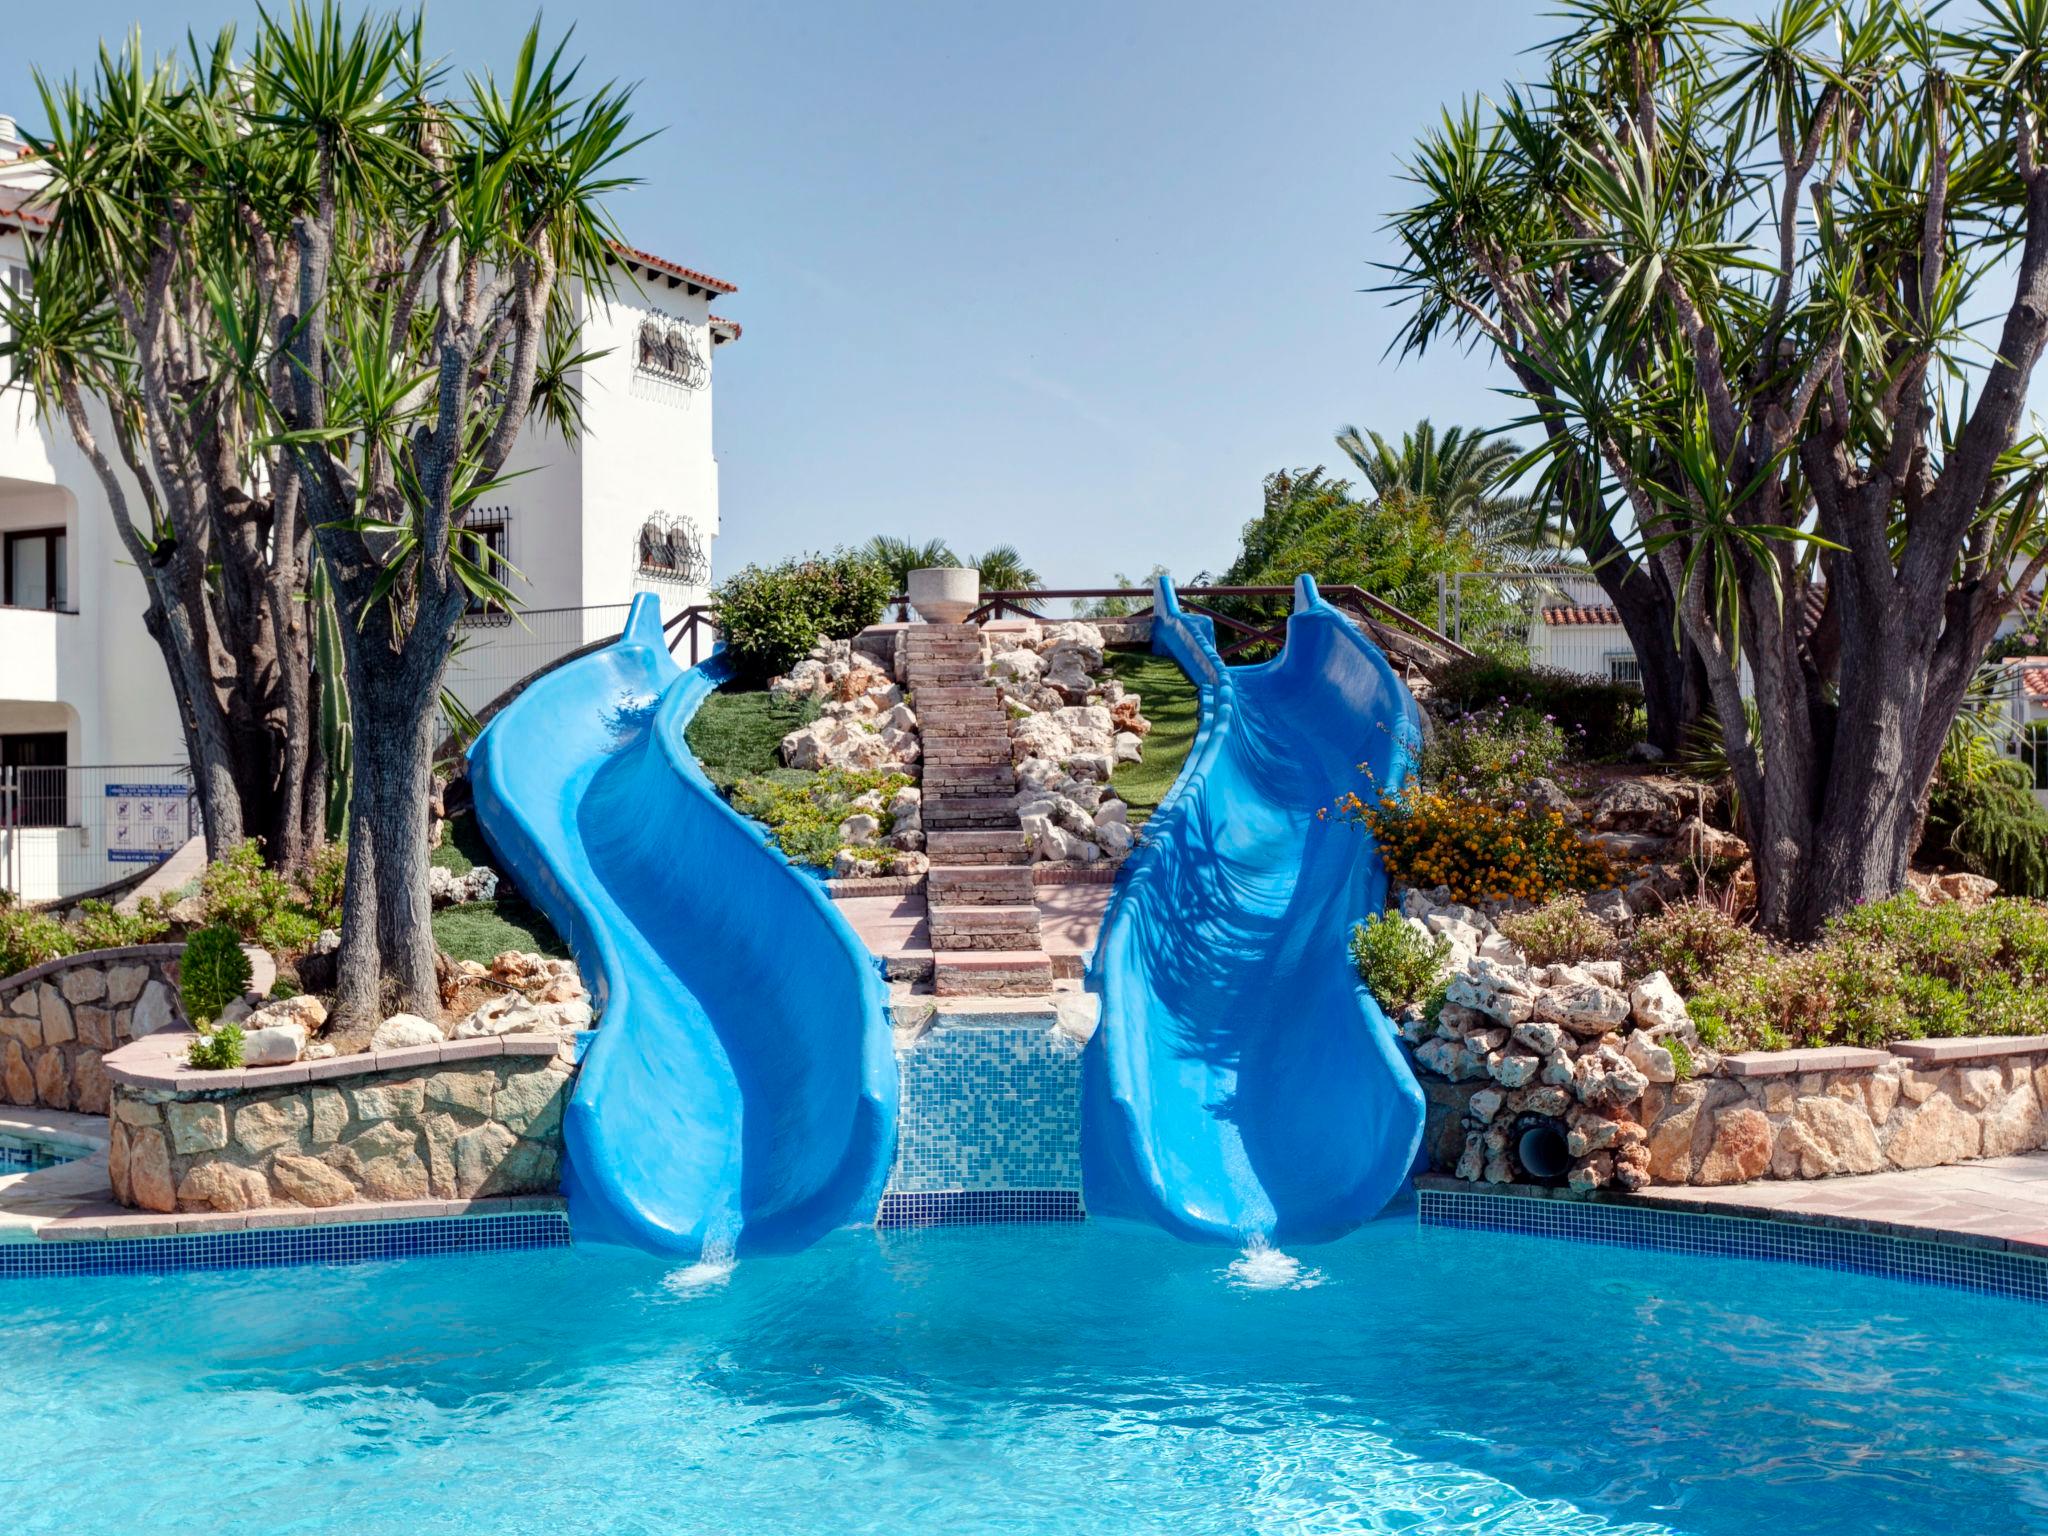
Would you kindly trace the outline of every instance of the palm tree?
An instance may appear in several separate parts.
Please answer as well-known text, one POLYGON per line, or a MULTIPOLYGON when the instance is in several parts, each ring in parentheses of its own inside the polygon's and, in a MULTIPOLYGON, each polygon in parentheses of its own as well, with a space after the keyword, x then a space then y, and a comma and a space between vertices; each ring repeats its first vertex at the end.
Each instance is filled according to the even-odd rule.
MULTIPOLYGON (((968 557, 965 563, 979 570, 981 591, 985 594, 993 591, 1012 592, 1034 590, 1043 587, 1043 581, 1037 572, 1024 564, 1021 556, 1014 546, 1004 544, 993 547, 981 555, 968 557)), ((1011 603, 1009 607, 1025 613, 1035 613, 1035 609, 1026 604, 1011 603)))
POLYGON ((1445 529, 1470 534, 1493 566, 1507 569, 1556 568, 1560 541, 1543 508, 1528 496, 1501 494, 1502 481, 1522 456, 1517 446, 1488 432, 1454 426, 1441 434, 1426 417, 1395 446, 1378 433, 1347 425, 1335 438, 1381 499, 1399 495, 1431 507, 1445 529))

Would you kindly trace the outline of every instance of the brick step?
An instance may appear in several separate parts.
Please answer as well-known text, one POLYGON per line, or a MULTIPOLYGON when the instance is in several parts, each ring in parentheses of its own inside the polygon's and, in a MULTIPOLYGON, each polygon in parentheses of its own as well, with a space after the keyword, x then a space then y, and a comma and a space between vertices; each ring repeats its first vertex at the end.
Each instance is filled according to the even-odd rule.
POLYGON ((934 992, 941 996, 1041 996, 1052 992, 1053 968, 1051 957, 1042 950, 1012 951, 957 951, 934 955, 934 992))
POLYGON ((933 951, 1030 949, 1043 946, 1037 905, 972 904, 955 906, 931 905, 928 916, 933 951))
POLYGON ((924 733, 922 760, 929 764, 1011 764, 1012 753, 1008 739, 964 737, 938 733, 924 733))
POLYGON ((952 865, 934 863, 928 871, 926 893, 930 907, 971 906, 1029 906, 1035 911, 1035 888, 1030 867, 1022 864, 974 864, 952 865))
POLYGON ((983 704, 1000 708, 1001 702, 995 690, 985 684, 970 683, 966 684, 942 684, 934 686, 913 688, 920 704, 927 706, 941 706, 951 704, 983 704))
POLYGON ((977 663, 964 663, 957 666, 931 667, 915 664, 908 671, 909 686, 914 690, 938 687, 962 687, 986 684, 986 671, 977 663))
POLYGON ((1000 706, 948 704, 916 709, 921 733, 927 736, 967 738, 991 737, 1005 741, 1009 740, 1009 721, 1000 706))
POLYGON ((1027 837, 1021 830, 957 830, 953 831, 927 831, 926 850, 936 866, 1007 866, 1030 865, 1033 856, 1027 837))
POLYGON ((997 785, 1008 791, 1015 790, 1015 770, 1007 761, 966 763, 941 760, 935 761, 928 755, 923 758, 925 781, 930 784, 997 785))
POLYGON ((949 797, 942 801, 929 802, 923 807, 922 822, 929 836, 932 832, 955 830, 988 830, 1009 832, 1018 831, 1018 815, 1008 797, 985 800, 949 797))

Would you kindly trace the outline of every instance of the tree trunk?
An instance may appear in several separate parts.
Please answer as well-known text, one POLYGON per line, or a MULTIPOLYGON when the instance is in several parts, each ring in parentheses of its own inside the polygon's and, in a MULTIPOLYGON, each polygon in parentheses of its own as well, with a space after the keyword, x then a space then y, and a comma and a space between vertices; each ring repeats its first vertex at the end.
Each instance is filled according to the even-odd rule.
POLYGON ((432 730, 441 669, 426 669, 421 654, 436 649, 415 631, 402 650, 394 650, 374 617, 368 634, 358 633, 352 621, 344 624, 353 730, 353 775, 349 821, 349 859, 344 889, 343 939, 338 968, 337 1021, 352 1034, 372 1028, 391 1011, 406 1011, 437 1020, 440 1006, 428 884, 432 730))
POLYGON ((1646 739, 1668 758, 1676 754, 1701 716, 1707 696, 1701 663, 1691 641, 1678 634, 1676 605, 1670 593, 1648 568, 1630 559, 1607 529, 1586 553, 1596 561, 1596 577, 1615 608, 1637 658, 1647 717, 1646 739))

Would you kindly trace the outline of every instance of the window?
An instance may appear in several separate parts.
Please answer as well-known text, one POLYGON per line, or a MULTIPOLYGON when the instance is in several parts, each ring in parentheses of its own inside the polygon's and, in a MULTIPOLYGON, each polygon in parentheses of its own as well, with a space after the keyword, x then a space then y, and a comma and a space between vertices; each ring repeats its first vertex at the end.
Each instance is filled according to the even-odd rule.
POLYGON ((639 537, 639 573, 643 578, 701 585, 709 580, 709 564, 697 526, 685 516, 656 513, 644 524, 639 537))
MULTIPOLYGON (((464 525, 463 552, 468 559, 500 582, 509 584, 515 573, 511 563, 511 516, 508 508, 483 509, 464 525)), ((503 607, 479 595, 471 595, 466 614, 472 622, 509 622, 509 615, 503 607)))
POLYGON ((67 535, 62 528, 7 532, 0 544, 0 563, 4 563, 4 571, 0 571, 0 603, 12 607, 60 610, 67 607, 67 535))
POLYGON ((1604 658, 1607 677, 1610 682, 1640 685, 1641 681, 1640 665, 1636 655, 1632 652, 1609 652, 1604 658))
POLYGON ((2031 769, 2034 787, 2038 790, 2048 790, 2048 721, 2036 721, 2025 725, 2019 745, 2019 757, 2031 769))
POLYGON ((668 379, 692 390, 702 387, 708 376, 708 370, 689 326, 679 321, 669 321, 657 316, 650 316, 642 321, 637 334, 636 361, 640 371, 668 379))
POLYGON ((66 826, 68 744, 65 732, 0 733, 0 824, 34 828, 66 826))

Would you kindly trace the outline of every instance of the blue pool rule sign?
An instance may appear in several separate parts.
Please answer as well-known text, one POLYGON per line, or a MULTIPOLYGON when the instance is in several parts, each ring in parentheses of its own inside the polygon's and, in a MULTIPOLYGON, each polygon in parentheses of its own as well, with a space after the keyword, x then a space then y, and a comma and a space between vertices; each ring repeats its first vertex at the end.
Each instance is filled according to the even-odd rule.
POLYGON ((190 786, 182 783, 144 784, 109 784, 105 786, 108 862, 156 863, 168 857, 191 836, 193 794, 190 786))

